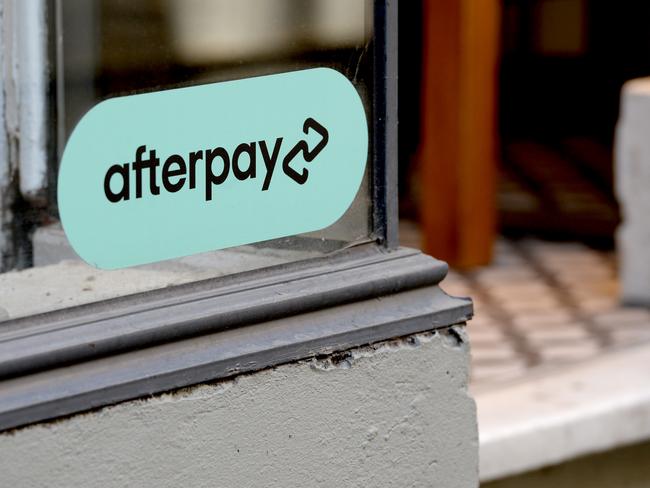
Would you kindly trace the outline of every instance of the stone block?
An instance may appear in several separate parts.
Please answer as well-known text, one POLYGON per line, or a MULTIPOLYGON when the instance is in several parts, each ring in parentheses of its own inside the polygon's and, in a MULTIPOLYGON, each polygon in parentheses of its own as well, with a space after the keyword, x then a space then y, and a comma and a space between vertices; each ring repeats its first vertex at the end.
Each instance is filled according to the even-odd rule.
POLYGON ((650 217, 650 141, 650 78, 629 81, 623 88, 621 106, 621 118, 617 127, 615 159, 616 192, 620 205, 623 222, 617 233, 617 240, 620 266, 621 298, 624 303, 650 304, 650 217))

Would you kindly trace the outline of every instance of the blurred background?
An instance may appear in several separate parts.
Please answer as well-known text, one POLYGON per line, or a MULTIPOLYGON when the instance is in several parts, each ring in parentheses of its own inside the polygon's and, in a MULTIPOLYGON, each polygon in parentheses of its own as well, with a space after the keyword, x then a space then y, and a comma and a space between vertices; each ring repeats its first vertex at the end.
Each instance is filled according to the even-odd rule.
POLYGON ((414 219, 423 218, 431 232, 455 235, 454 239, 426 239, 434 254, 463 266, 487 263, 491 239, 482 236, 479 243, 468 243, 460 219, 430 221, 424 202, 444 203, 450 213, 466 204, 476 206, 475 211, 494 214, 481 232, 515 237, 531 235, 554 240, 574 240, 605 249, 612 249, 614 232, 619 221, 618 206, 613 190, 613 143, 623 82, 647 75, 650 67, 650 44, 646 27, 650 6, 643 1, 599 2, 584 0, 488 0, 471 6, 468 12, 449 2, 417 1, 400 3, 401 24, 400 119, 403 217, 414 219), (452 187, 473 189, 463 202, 452 187), (479 145, 485 151, 469 153, 471 145, 479 145), (466 182, 476 174, 481 183, 466 182), (434 197, 430 193, 453 194, 434 197), (415 61, 422 55, 422 66, 415 61))
POLYGON ((642 78, 650 74, 650 3, 633 1, 603 2, 592 0, 419 0, 400 3, 400 200, 402 244, 417 247, 450 263, 452 270, 442 286, 450 294, 472 296, 476 314, 468 329, 472 347, 472 387, 478 404, 482 480, 489 486, 650 486, 649 402, 650 379, 650 298, 648 194, 650 156, 646 140, 650 135, 649 82, 642 78))

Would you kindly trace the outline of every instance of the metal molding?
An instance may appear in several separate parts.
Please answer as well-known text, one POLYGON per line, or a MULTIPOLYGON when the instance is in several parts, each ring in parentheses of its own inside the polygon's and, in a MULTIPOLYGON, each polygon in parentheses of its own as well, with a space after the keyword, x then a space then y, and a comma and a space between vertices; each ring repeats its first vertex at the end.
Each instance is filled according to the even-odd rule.
POLYGON ((290 317, 219 332, 104 358, 12 379, 0 383, 0 431, 174 389, 233 376, 289 362, 349 349, 353 347, 438 328, 466 321, 472 313, 470 300, 450 297, 434 286, 407 291, 382 298, 375 298, 290 317))
POLYGON ((151 292, 123 299, 119 299, 7 322, 0 323, 0 378, 7 378, 110 355, 223 330, 294 315, 435 284, 441 281, 447 270, 446 264, 412 250, 403 249, 394 252, 358 248, 337 257, 313 261, 310 266, 284 266, 269 269, 266 273, 254 273, 231 280, 216 279, 201 283, 151 292))
POLYGON ((398 199, 397 195, 398 165, 398 4, 396 0, 376 0, 374 11, 375 36, 374 45, 374 59, 375 79, 373 107, 373 190, 374 200, 373 211, 374 231, 376 236, 385 247, 393 249, 399 246, 398 229, 398 199))

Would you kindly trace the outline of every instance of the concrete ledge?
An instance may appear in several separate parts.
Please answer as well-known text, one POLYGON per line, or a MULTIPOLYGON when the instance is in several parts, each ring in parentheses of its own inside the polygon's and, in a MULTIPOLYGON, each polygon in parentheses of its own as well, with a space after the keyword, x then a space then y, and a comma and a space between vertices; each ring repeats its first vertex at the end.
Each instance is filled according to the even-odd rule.
POLYGON ((53 486, 222 487, 419 487, 471 488, 477 485, 477 445, 474 403, 467 393, 468 347, 463 327, 426 333, 350 350, 344 353, 297 362, 217 382, 124 403, 56 421, 0 434, 0 472, 3 486, 53 486))
POLYGON ((561 371, 543 373, 499 388, 474 391, 478 412, 480 444, 480 481, 495 480, 563 462, 581 456, 605 451, 650 439, 650 343, 637 347, 613 352, 591 361, 570 366, 561 371))

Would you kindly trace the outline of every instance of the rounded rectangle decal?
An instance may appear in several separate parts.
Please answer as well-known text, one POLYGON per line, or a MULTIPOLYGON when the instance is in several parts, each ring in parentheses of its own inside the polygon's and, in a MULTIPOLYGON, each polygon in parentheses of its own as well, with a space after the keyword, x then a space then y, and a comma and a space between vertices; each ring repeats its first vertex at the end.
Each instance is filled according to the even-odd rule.
POLYGON ((327 67, 124 97, 105 100, 86 114, 72 134, 63 153, 58 182, 58 202, 62 225, 73 248, 86 262, 101 268, 112 269, 143 264, 318 230, 335 223, 351 205, 362 181, 368 156, 368 128, 364 107, 354 85, 340 73, 327 67))

